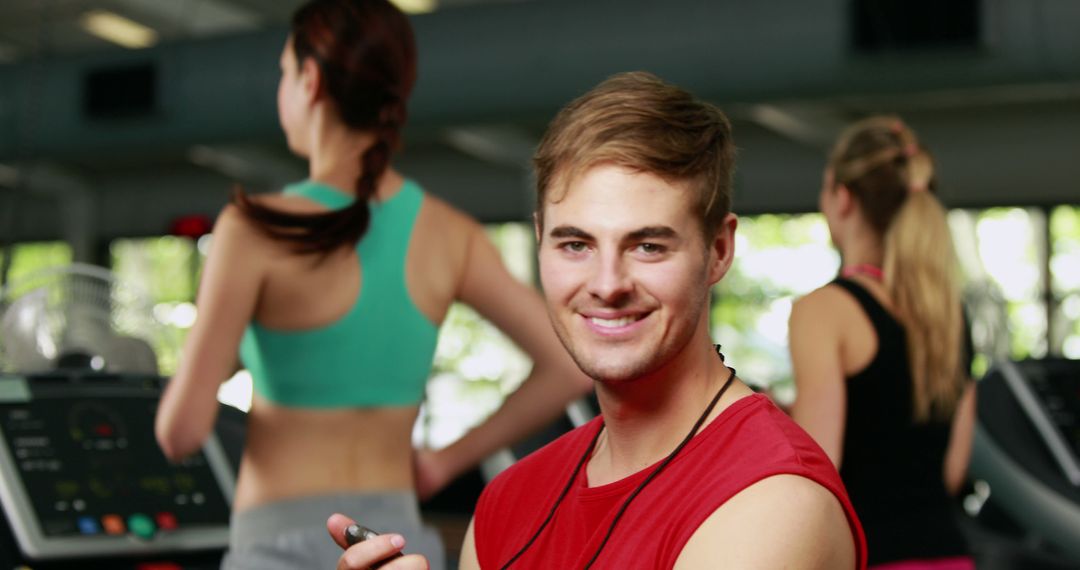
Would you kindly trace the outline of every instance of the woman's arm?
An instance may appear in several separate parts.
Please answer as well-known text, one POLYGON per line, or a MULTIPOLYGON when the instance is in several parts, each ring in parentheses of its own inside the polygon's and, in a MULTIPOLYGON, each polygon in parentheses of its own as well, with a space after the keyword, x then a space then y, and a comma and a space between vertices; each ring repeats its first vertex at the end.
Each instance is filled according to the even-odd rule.
POLYGON ((945 457, 943 474, 946 490, 952 495, 958 494, 963 486, 971 456, 976 413, 976 388, 975 382, 969 382, 959 402, 952 424, 950 438, 945 457))
POLYGON ((220 215, 215 225, 211 250, 205 265, 197 297, 197 319, 187 338, 176 373, 168 384, 158 407, 155 425, 155 435, 165 455, 171 460, 179 460, 200 448, 212 429, 218 409, 217 394, 220 385, 235 369, 238 347, 245 328, 253 315, 262 278, 262 256, 253 251, 258 237, 236 209, 229 205, 220 215))
POLYGON ((422 499, 429 497, 454 478, 499 449, 519 440, 550 423, 564 411, 567 404, 592 390, 592 381, 579 370, 555 335, 543 300, 536 290, 518 281, 507 272, 497 250, 477 223, 470 222, 468 253, 457 297, 495 325, 529 355, 533 363, 531 373, 514 393, 508 396, 499 409, 486 420, 450 446, 437 452, 419 451, 417 490, 422 499))
POLYGON ((794 304, 789 321, 789 346, 796 389, 796 399, 790 409, 791 417, 812 436, 838 468, 841 464, 846 413, 846 396, 841 355, 841 339, 838 327, 834 321, 835 309, 830 298, 831 290, 819 289, 794 304))

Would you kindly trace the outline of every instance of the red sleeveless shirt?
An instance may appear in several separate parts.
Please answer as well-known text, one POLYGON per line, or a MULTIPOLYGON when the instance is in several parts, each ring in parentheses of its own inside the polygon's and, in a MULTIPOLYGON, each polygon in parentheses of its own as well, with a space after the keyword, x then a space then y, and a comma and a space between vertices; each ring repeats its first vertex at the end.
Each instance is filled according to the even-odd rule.
MULTIPOLYGON (((787 416, 762 395, 752 395, 734 402, 692 439, 674 460, 631 502, 593 568, 671 568, 691 536, 708 517, 736 493, 769 476, 792 473, 813 480, 834 494, 845 511, 855 541, 857 569, 866 568, 866 550, 864 534, 837 472, 823 450, 787 416)), ((477 504, 473 532, 480 566, 485 570, 498 570, 526 544, 549 513, 574 468, 601 426, 599 417, 516 463, 488 485, 477 504)), ((622 502, 654 468, 649 467, 617 482, 589 488, 584 467, 542 534, 511 567, 516 570, 537 568, 582 569, 600 544, 622 502)))

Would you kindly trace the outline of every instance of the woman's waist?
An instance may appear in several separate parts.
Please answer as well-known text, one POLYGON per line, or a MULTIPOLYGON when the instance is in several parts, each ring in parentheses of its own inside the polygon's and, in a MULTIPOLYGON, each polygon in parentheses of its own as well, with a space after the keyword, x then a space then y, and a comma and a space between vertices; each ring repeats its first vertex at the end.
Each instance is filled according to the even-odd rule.
POLYGON ((415 412, 406 410, 400 412, 374 411, 298 417, 290 413, 288 418, 275 416, 264 409, 254 409, 249 421, 249 428, 237 483, 236 507, 290 498, 341 492, 360 493, 390 491, 413 491, 411 432, 415 412))
POLYGON ((371 460, 361 465, 345 461, 318 457, 308 454, 290 461, 263 461, 251 460, 247 454, 241 464, 237 481, 234 510, 238 512, 270 503, 330 495, 360 494, 415 494, 411 460, 407 458, 371 456, 371 460))

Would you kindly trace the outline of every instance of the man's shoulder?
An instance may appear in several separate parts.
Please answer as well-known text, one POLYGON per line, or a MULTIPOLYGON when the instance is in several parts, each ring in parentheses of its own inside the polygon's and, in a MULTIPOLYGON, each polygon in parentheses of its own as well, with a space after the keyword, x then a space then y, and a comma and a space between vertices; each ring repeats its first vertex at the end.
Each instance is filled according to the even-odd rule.
POLYGON ((766 478, 742 490, 710 515, 696 530, 681 553, 676 567, 700 567, 704 565, 725 565, 753 561, 755 566, 782 567, 797 559, 807 568, 845 568, 860 567, 864 549, 858 524, 849 518, 847 510, 839 497, 816 481, 798 475, 782 474, 766 478), (778 533, 787 539, 779 544, 773 539, 778 533))
POLYGON ((738 466, 768 470, 773 466, 790 465, 819 467, 818 463, 831 465, 826 455, 806 432, 766 396, 754 393, 735 404, 743 406, 727 422, 717 426, 719 436, 711 438, 712 452, 732 456, 733 466, 738 466))
POLYGON ((788 492, 789 487, 810 484, 820 487, 839 497, 846 497, 839 475, 828 457, 807 433, 763 395, 752 395, 736 403, 740 408, 714 426, 709 426, 699 449, 688 450, 693 459, 675 467, 685 480, 696 482, 682 489, 685 501, 694 505, 692 519, 687 521, 692 527, 732 499, 763 481, 776 476, 795 476, 800 478, 790 485, 777 486, 774 481, 762 488, 768 491, 788 492))
MULTIPOLYGON (((714 547, 722 537, 739 537, 739 544, 748 545, 758 534, 767 535, 782 527, 799 533, 799 539, 789 544, 795 549, 792 553, 773 552, 767 563, 771 564, 786 556, 803 556, 822 557, 821 564, 806 566, 810 568, 832 568, 836 548, 818 548, 815 543, 849 545, 854 540, 857 557, 862 548, 861 532, 836 469, 823 451, 803 429, 765 397, 758 395, 747 397, 744 411, 727 426, 722 437, 715 438, 712 465, 702 470, 697 480, 704 484, 687 499, 699 502, 701 507, 687 524, 694 532, 686 544, 687 558, 681 559, 679 567, 692 567, 707 560, 710 567, 722 560, 721 566, 739 566, 739 560, 726 558, 714 547)), ((842 567, 851 567, 846 557, 842 567)))
MULTIPOLYGON (((745 488, 714 512, 714 516, 728 511, 737 520, 743 513, 758 512, 760 516, 766 517, 776 514, 787 516, 794 514, 804 517, 820 516, 823 512, 839 504, 833 492, 818 481, 801 475, 788 473, 769 476, 745 488)), ((844 514, 840 509, 839 514, 844 514)))

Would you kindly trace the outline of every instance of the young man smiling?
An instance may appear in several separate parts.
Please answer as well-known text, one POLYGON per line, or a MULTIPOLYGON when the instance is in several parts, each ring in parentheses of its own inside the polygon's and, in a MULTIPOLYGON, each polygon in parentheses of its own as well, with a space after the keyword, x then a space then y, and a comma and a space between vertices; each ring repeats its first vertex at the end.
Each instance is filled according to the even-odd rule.
MULTIPOLYGON (((725 364, 709 338, 709 293, 733 263, 736 217, 729 212, 734 153, 729 122, 718 109, 646 73, 616 75, 563 109, 554 119, 536 154, 538 201, 536 217, 541 277, 554 329, 580 368, 594 379, 602 415, 517 463, 493 481, 481 497, 463 548, 461 568, 785 568, 832 569, 865 567, 865 539, 834 467, 819 446, 766 398, 752 393, 725 364)), ((346 551, 338 568, 362 568, 400 547, 384 537, 346 551)), ((383 568, 423 567, 415 557, 404 557, 383 568)), ((328 525, 338 541, 346 520, 335 516, 328 525)))

